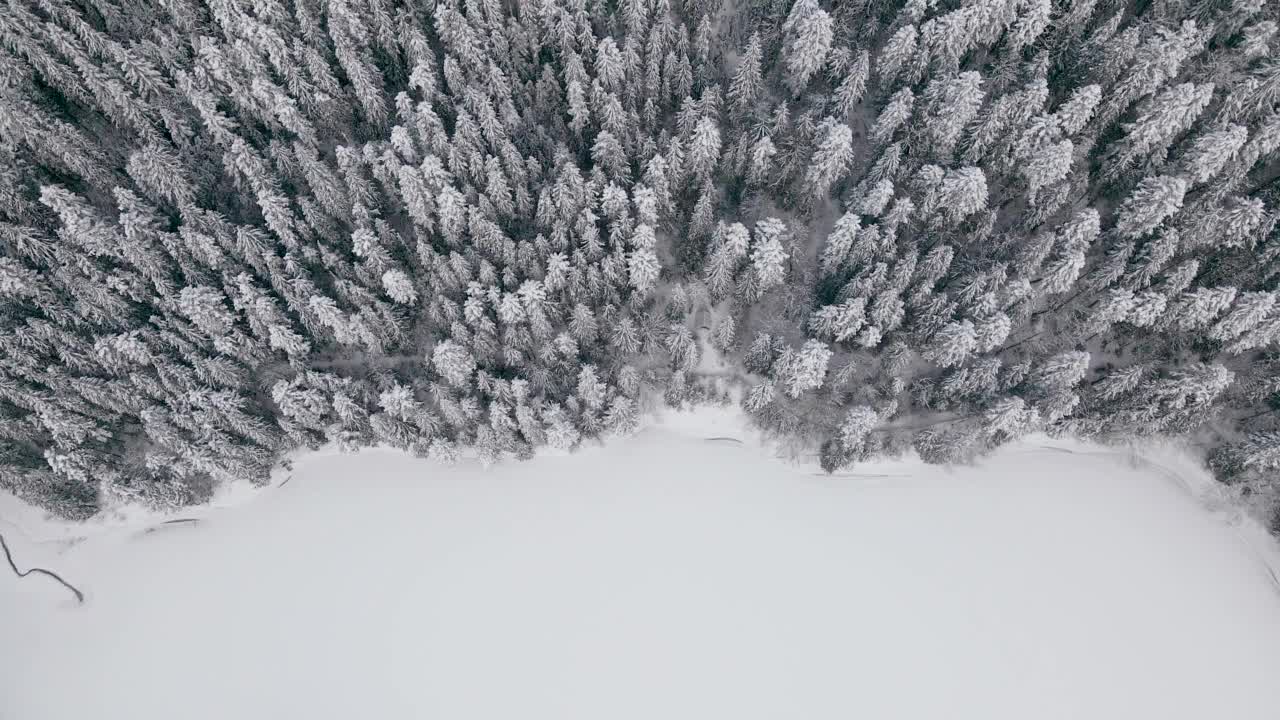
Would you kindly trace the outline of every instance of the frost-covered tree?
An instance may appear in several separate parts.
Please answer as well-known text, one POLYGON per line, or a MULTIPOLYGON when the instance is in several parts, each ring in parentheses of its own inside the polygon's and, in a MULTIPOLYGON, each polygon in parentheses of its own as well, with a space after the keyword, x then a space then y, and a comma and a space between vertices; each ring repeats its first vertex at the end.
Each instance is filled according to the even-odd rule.
POLYGON ((923 351, 924 357, 939 366, 945 368, 960 364, 976 350, 978 342, 977 333, 974 323, 967 319, 948 323, 935 334, 923 351))
POLYGON ((821 8, 816 0, 795 0, 782 27, 783 43, 782 59, 787 71, 787 82, 793 94, 800 94, 811 78, 822 66, 831 47, 834 29, 831 17, 821 8))
POLYGON ((775 363, 775 372, 781 381, 785 383, 787 397, 798 398, 802 393, 820 387, 825 380, 828 365, 832 352, 825 342, 818 340, 809 340, 796 352, 789 351, 775 363))
POLYGON ((901 72, 909 67, 917 53, 918 43, 918 32, 915 24, 906 24, 897 30, 888 40, 878 56, 876 64, 876 76, 882 87, 892 87, 901 72))
POLYGON ((821 338, 842 342, 853 339, 866 323, 866 299, 862 297, 855 297, 837 305, 829 305, 818 309, 810 316, 809 325, 811 332, 821 338))
POLYGON ((870 53, 863 49, 856 56, 836 90, 834 96, 837 118, 842 119, 850 117, 855 108, 863 99, 867 90, 870 74, 870 53))
POLYGON ((402 270, 392 269, 383 273, 381 279, 383 287, 388 295, 397 303, 412 305, 417 301, 418 296, 411 280, 402 270))
POLYGON ((431 361, 433 368, 450 383, 459 387, 467 387, 476 368, 476 360, 466 348, 452 340, 445 340, 435 346, 432 352, 431 361))
POLYGON ((1140 111, 1134 121, 1125 125, 1126 134, 1114 150, 1114 163, 1117 168, 1122 168, 1156 152, 1162 152, 1177 135, 1187 130, 1210 102, 1215 87, 1211 84, 1196 85, 1192 83, 1182 83, 1158 94, 1140 111))
POLYGON ((639 225, 631 239, 632 249, 627 257, 627 261, 630 284, 638 292, 642 294, 649 292, 655 286, 661 271, 661 264, 654 250, 655 242, 652 228, 645 225, 639 225))
POLYGON ((1247 138, 1247 129, 1240 125, 1230 124, 1223 128, 1206 133, 1195 140, 1182 159, 1182 163, 1188 177, 1193 183, 1204 183, 1222 171, 1243 146, 1247 138))
POLYGON ((983 431, 990 439, 1006 441, 1016 439, 1034 430, 1039 420, 1039 415, 1036 409, 1027 407, 1025 401, 1019 397, 1011 397, 999 400, 984 411, 983 416, 984 425, 983 431))
POLYGON ((988 200, 988 188, 985 175, 980 168, 970 166, 947 171, 939 184, 938 201, 944 215, 948 217, 954 222, 969 216, 985 208, 988 200))
POLYGON ((971 123, 976 116, 983 100, 982 79, 980 73, 969 71, 952 78, 938 78, 926 87, 922 100, 926 110, 919 127, 924 136, 924 143, 932 157, 945 161, 950 159, 965 127, 971 123))
POLYGON ((753 33, 742 53, 726 95, 733 109, 739 113, 745 113, 753 107, 763 91, 762 70, 762 43, 758 33, 753 33))
POLYGON ((868 135, 872 142, 879 145, 888 143, 893 136, 907 121, 910 117, 913 109, 915 100, 914 95, 910 89, 904 87, 893 94, 886 105, 880 112, 868 135))
POLYGON ((1204 329, 1230 307, 1238 292, 1237 288, 1229 287, 1197 288, 1183 294, 1173 308, 1169 317, 1173 326, 1177 329, 1187 331, 1204 329))
POLYGON ((862 448, 868 436, 879 422, 879 415, 870 407, 863 405, 850 408, 846 413, 839 427, 839 440, 846 450, 851 453, 856 452, 862 448))
POLYGON ((1209 329, 1208 336, 1216 340, 1226 341, 1234 339, 1258 326, 1271 313, 1277 302, 1276 293, 1268 291, 1239 293, 1229 311, 1209 329))
POLYGON ((1123 237, 1134 238, 1140 237, 1160 226, 1164 221, 1181 209, 1187 188, 1187 182, 1182 178, 1167 176, 1157 176, 1144 179, 1122 205, 1117 214, 1116 229, 1123 237))
POLYGON ((855 259, 852 255, 861 225, 860 217, 854 213, 845 213, 835 224, 825 242, 821 256, 821 268, 824 273, 831 274, 838 270, 845 263, 855 259))
POLYGON ((787 254, 781 241, 786 232, 786 226, 777 218, 766 218, 759 221, 756 225, 750 257, 760 291, 766 291, 782 283, 786 274, 787 254))
POLYGON ((824 122, 818 131, 820 139, 815 149, 804 181, 813 197, 823 197, 846 170, 853 157, 852 132, 848 125, 829 120, 824 122))

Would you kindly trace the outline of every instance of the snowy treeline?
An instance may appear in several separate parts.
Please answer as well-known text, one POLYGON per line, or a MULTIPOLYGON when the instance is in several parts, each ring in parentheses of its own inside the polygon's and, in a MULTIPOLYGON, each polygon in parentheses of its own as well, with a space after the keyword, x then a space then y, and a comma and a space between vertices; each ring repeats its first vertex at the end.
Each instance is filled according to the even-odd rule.
POLYGON ((912 446, 929 462, 956 462, 1035 430, 1107 439, 1154 434, 1195 435, 1221 476, 1267 504, 1280 463, 1279 240, 1275 229, 1280 136, 1277 6, 1253 0, 1122 3, 1111 0, 1001 0, 820 3, 816 0, 535 0, 513 4, 479 0, 100 0, 8 0, 0 27, 0 485, 68 517, 88 517, 111 495, 169 507, 200 500, 222 478, 264 478, 283 451, 300 446, 389 444, 446 461, 471 447, 487 462, 629 431, 650 399, 676 404, 722 400, 737 375, 745 406, 764 428, 818 448, 828 469, 912 446), (703 355, 721 353, 740 373, 709 373, 703 355))

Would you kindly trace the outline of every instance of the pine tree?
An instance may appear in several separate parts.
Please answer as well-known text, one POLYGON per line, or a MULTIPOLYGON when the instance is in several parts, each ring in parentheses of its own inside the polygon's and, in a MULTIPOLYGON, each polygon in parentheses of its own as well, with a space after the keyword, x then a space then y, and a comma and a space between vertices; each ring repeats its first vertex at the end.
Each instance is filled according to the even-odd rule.
POLYGON ((877 118, 868 135, 869 139, 877 145, 887 144, 895 133, 901 128, 911 115, 914 104, 914 95, 910 89, 904 87, 893 94, 886 105, 877 118))
POLYGON ((588 408, 595 410, 603 408, 606 398, 607 387, 598 377, 594 366, 588 364, 583 366, 579 372, 577 380, 577 395, 588 408))
POLYGON ((736 70, 727 92, 727 98, 733 111, 744 116, 753 108, 762 91, 762 73, 761 66, 762 54, 761 41, 758 33, 753 33, 743 51, 736 70))
POLYGON ((1222 129, 1207 133, 1197 138, 1181 160, 1186 174, 1193 183, 1204 183, 1222 171, 1244 145, 1248 134, 1243 126, 1230 124, 1222 129))
POLYGON ((851 256, 860 226, 860 217, 854 213, 845 213, 835 224, 824 245, 821 256, 821 268, 823 272, 829 275, 834 273, 847 263, 858 259, 851 256))
POLYGON ((1192 83, 1183 83, 1158 94, 1141 110, 1134 121, 1125 125, 1126 134, 1113 151, 1114 165, 1118 170, 1128 166, 1140 159, 1157 153, 1162 155, 1165 149, 1177 135, 1187 130, 1211 100, 1214 88, 1212 84, 1197 86, 1192 83))
POLYGON ((698 120, 691 139, 689 153, 690 171, 694 177, 701 181, 706 179, 714 170, 720 156, 721 146, 720 131, 714 119, 708 116, 704 116, 698 120))
POLYGON ((770 138, 765 136, 755 143, 751 150, 747 180, 750 185, 757 186, 765 184, 774 158, 778 152, 770 138))
POLYGON ((1063 140, 1057 143, 1043 146, 1029 157, 1021 168, 1021 172, 1033 197, 1042 189, 1064 180, 1070 172, 1074 161, 1075 148, 1070 140, 1063 140))
POLYGON ((1020 4, 1022 13, 1015 23, 1009 34, 1007 41, 1010 50, 1017 51, 1035 42, 1048 27, 1052 10, 1050 0, 1031 0, 1020 4))
POLYGON ((476 365, 475 359, 467 349, 452 340, 445 340, 436 345, 432 353, 431 362, 435 370, 451 384, 460 388, 469 387, 476 365))
POLYGON ((774 218, 766 218, 756 224, 753 247, 751 253, 751 260, 758 283, 759 291, 764 292, 782 283, 785 279, 787 256, 782 244, 782 238, 786 231, 786 227, 781 221, 774 218))
POLYGON ((1003 398, 994 403, 983 412, 984 434, 990 439, 1000 441, 1010 441, 1032 432, 1039 420, 1039 414, 1035 408, 1028 408, 1024 400, 1019 397, 1003 398))
POLYGON ((1144 384, 1139 391, 1150 405, 1164 412, 1204 407, 1225 390, 1234 380, 1234 373, 1220 364, 1196 365, 1188 370, 1170 373, 1168 377, 1157 379, 1144 384))
POLYGON ((866 325, 866 298, 856 297, 837 305, 827 305, 813 312, 809 320, 809 330, 819 338, 843 342, 850 340, 866 325))
POLYGON ((1257 292, 1245 292, 1237 295, 1230 310, 1209 329, 1208 336, 1213 339, 1223 341, 1233 340, 1256 327, 1265 319, 1276 305, 1277 298, 1274 292, 1261 291, 1257 292))
POLYGON ((1138 238, 1156 229, 1168 218, 1180 210, 1187 188, 1187 182, 1181 178, 1166 176, 1156 176, 1143 179, 1117 212, 1116 231, 1124 238, 1138 238))
POLYGON ((1054 114, 1054 123, 1065 137, 1073 136, 1083 130, 1094 114, 1101 100, 1102 92, 1100 86, 1093 84, 1078 87, 1067 100, 1058 109, 1054 114))
POLYGON ((846 121, 853 113, 857 105, 862 102, 866 92, 870 74, 870 53, 866 50, 862 50, 856 56, 851 66, 835 91, 834 98, 837 119, 846 121))
POLYGON ((1170 318, 1174 326, 1185 331, 1203 329, 1224 312, 1231 304, 1237 294, 1237 289, 1232 287, 1220 287, 1218 288, 1199 288, 1183 294, 1173 309, 1170 318))
POLYGON ((652 229, 644 225, 639 225, 632 237, 631 241, 633 248, 628 255, 628 268, 630 283, 633 288, 642 295, 653 289, 661 272, 661 265, 654 251, 655 242, 652 229))
POLYGON ((825 196, 831 187, 843 174, 853 158, 852 131, 848 126, 828 119, 822 123, 818 131, 820 139, 814 153, 805 177, 805 183, 812 197, 819 198, 825 196))
POLYGON ((850 407, 839 427, 839 438, 842 445, 849 453, 857 453, 862 449, 868 436, 879 422, 879 416, 873 409, 865 405, 850 407))
POLYGON ((960 74, 954 78, 940 78, 930 83, 926 88, 922 99, 925 110, 923 122, 925 141, 931 156, 945 162, 951 159, 964 128, 975 118, 983 100, 982 79, 978 72, 969 71, 960 74))
POLYGON ((918 31, 914 24, 907 24, 900 28, 891 36, 878 56, 876 67, 876 72, 879 83, 882 88, 892 88, 900 73, 911 66, 917 53, 918 41, 918 31))
POLYGON ((948 323, 933 336, 923 353, 924 357, 940 367, 946 368, 961 364, 976 350, 978 342, 976 329, 973 323, 967 319, 948 323))
POLYGON ((955 222, 984 209, 987 205, 988 193, 986 177, 980 168, 971 166, 947 171, 940 184, 938 201, 945 215, 955 222))
POLYGON ((824 342, 810 339, 797 352, 786 354, 775 365, 775 372, 786 384, 786 395, 792 398, 798 398, 804 392, 820 387, 824 381, 827 373, 827 368, 832 352, 824 342))
POLYGON ((418 296, 409 277, 403 271, 396 269, 391 269, 384 272, 381 279, 383 286, 387 293, 395 302, 408 305, 416 304, 418 296))
POLYGON ((819 7, 817 0, 795 0, 782 27, 783 39, 783 59, 787 72, 788 83, 794 95, 798 95, 809 82, 811 78, 822 66, 831 47, 833 36, 833 24, 829 15, 819 7))

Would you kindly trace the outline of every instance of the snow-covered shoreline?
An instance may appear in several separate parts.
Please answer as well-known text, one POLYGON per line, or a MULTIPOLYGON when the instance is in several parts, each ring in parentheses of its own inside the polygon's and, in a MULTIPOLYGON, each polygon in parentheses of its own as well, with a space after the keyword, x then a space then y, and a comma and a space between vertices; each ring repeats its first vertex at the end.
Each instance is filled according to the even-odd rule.
MULTIPOLYGON (((16 534, 20 544, 66 546, 101 533, 151 528, 176 518, 199 519, 216 512, 241 505, 292 481, 293 465, 302 460, 345 455, 335 445, 327 445, 317 450, 300 449, 290 453, 265 486, 245 482, 221 484, 208 502, 172 512, 155 511, 136 505, 114 506, 87 521, 62 520, 23 502, 9 492, 0 491, 0 530, 16 534)), ((1221 484, 1210 475, 1199 458, 1176 440, 1148 440, 1124 446, 1107 446, 1071 439, 1054 438, 1041 434, 1033 434, 995 451, 999 456, 1047 450, 1105 457, 1119 463, 1151 468, 1176 483, 1211 512, 1221 515, 1224 521, 1247 530, 1248 534, 1271 541, 1270 536, 1255 518, 1249 518, 1221 484)), ((706 405, 689 410, 654 408, 641 430, 656 430, 704 441, 732 441, 763 459, 778 461, 787 471, 813 475, 826 475, 812 458, 794 458, 756 430, 738 407, 706 405)), ((835 478, 903 477, 931 467, 911 455, 872 459, 830 475, 835 478)), ((585 444, 573 454, 596 452, 619 440, 615 437, 585 444)), ((537 450, 539 457, 566 455, 545 445, 537 450)), ((360 451, 402 453, 390 447, 380 446, 360 451)), ((461 452, 464 463, 474 463, 474 452, 461 452)), ((418 461, 436 468, 447 467, 421 457, 418 461)), ((972 468, 980 470, 985 459, 980 459, 972 468)), ((506 464, 519 466, 520 461, 509 459, 506 464)), ((949 471, 970 469, 963 466, 949 471)))
POLYGON ((199 522, 163 525, 157 516, 122 516, 79 529, 15 514, 8 498, 0 514, 20 565, 52 566, 86 591, 86 604, 78 607, 63 589, 37 578, 0 580, 0 713, 29 720, 108 718, 448 717, 453 718, 808 717, 1141 718, 1273 718, 1271 679, 1280 668, 1280 594, 1273 582, 1280 552, 1261 528, 1215 499, 1214 484, 1189 458, 1170 451, 1142 456, 1037 438, 1006 449, 972 468, 943 469, 902 459, 831 476, 780 460, 727 409, 670 414, 638 435, 574 453, 482 469, 471 459, 448 468, 391 450, 372 449, 353 456, 320 451, 295 458, 290 482, 257 490, 230 488, 213 503, 175 515, 199 522))

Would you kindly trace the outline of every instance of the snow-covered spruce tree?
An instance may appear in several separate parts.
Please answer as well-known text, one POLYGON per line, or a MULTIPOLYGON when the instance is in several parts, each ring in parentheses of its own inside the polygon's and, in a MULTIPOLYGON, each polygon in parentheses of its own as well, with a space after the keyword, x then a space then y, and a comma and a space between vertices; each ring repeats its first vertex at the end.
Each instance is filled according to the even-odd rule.
POLYGON ((817 0, 796 0, 792 5, 789 13, 782 27, 783 41, 783 60, 786 70, 786 81, 793 94, 800 94, 813 76, 822 66, 831 47, 833 36, 833 22, 827 12, 821 8, 817 0))

